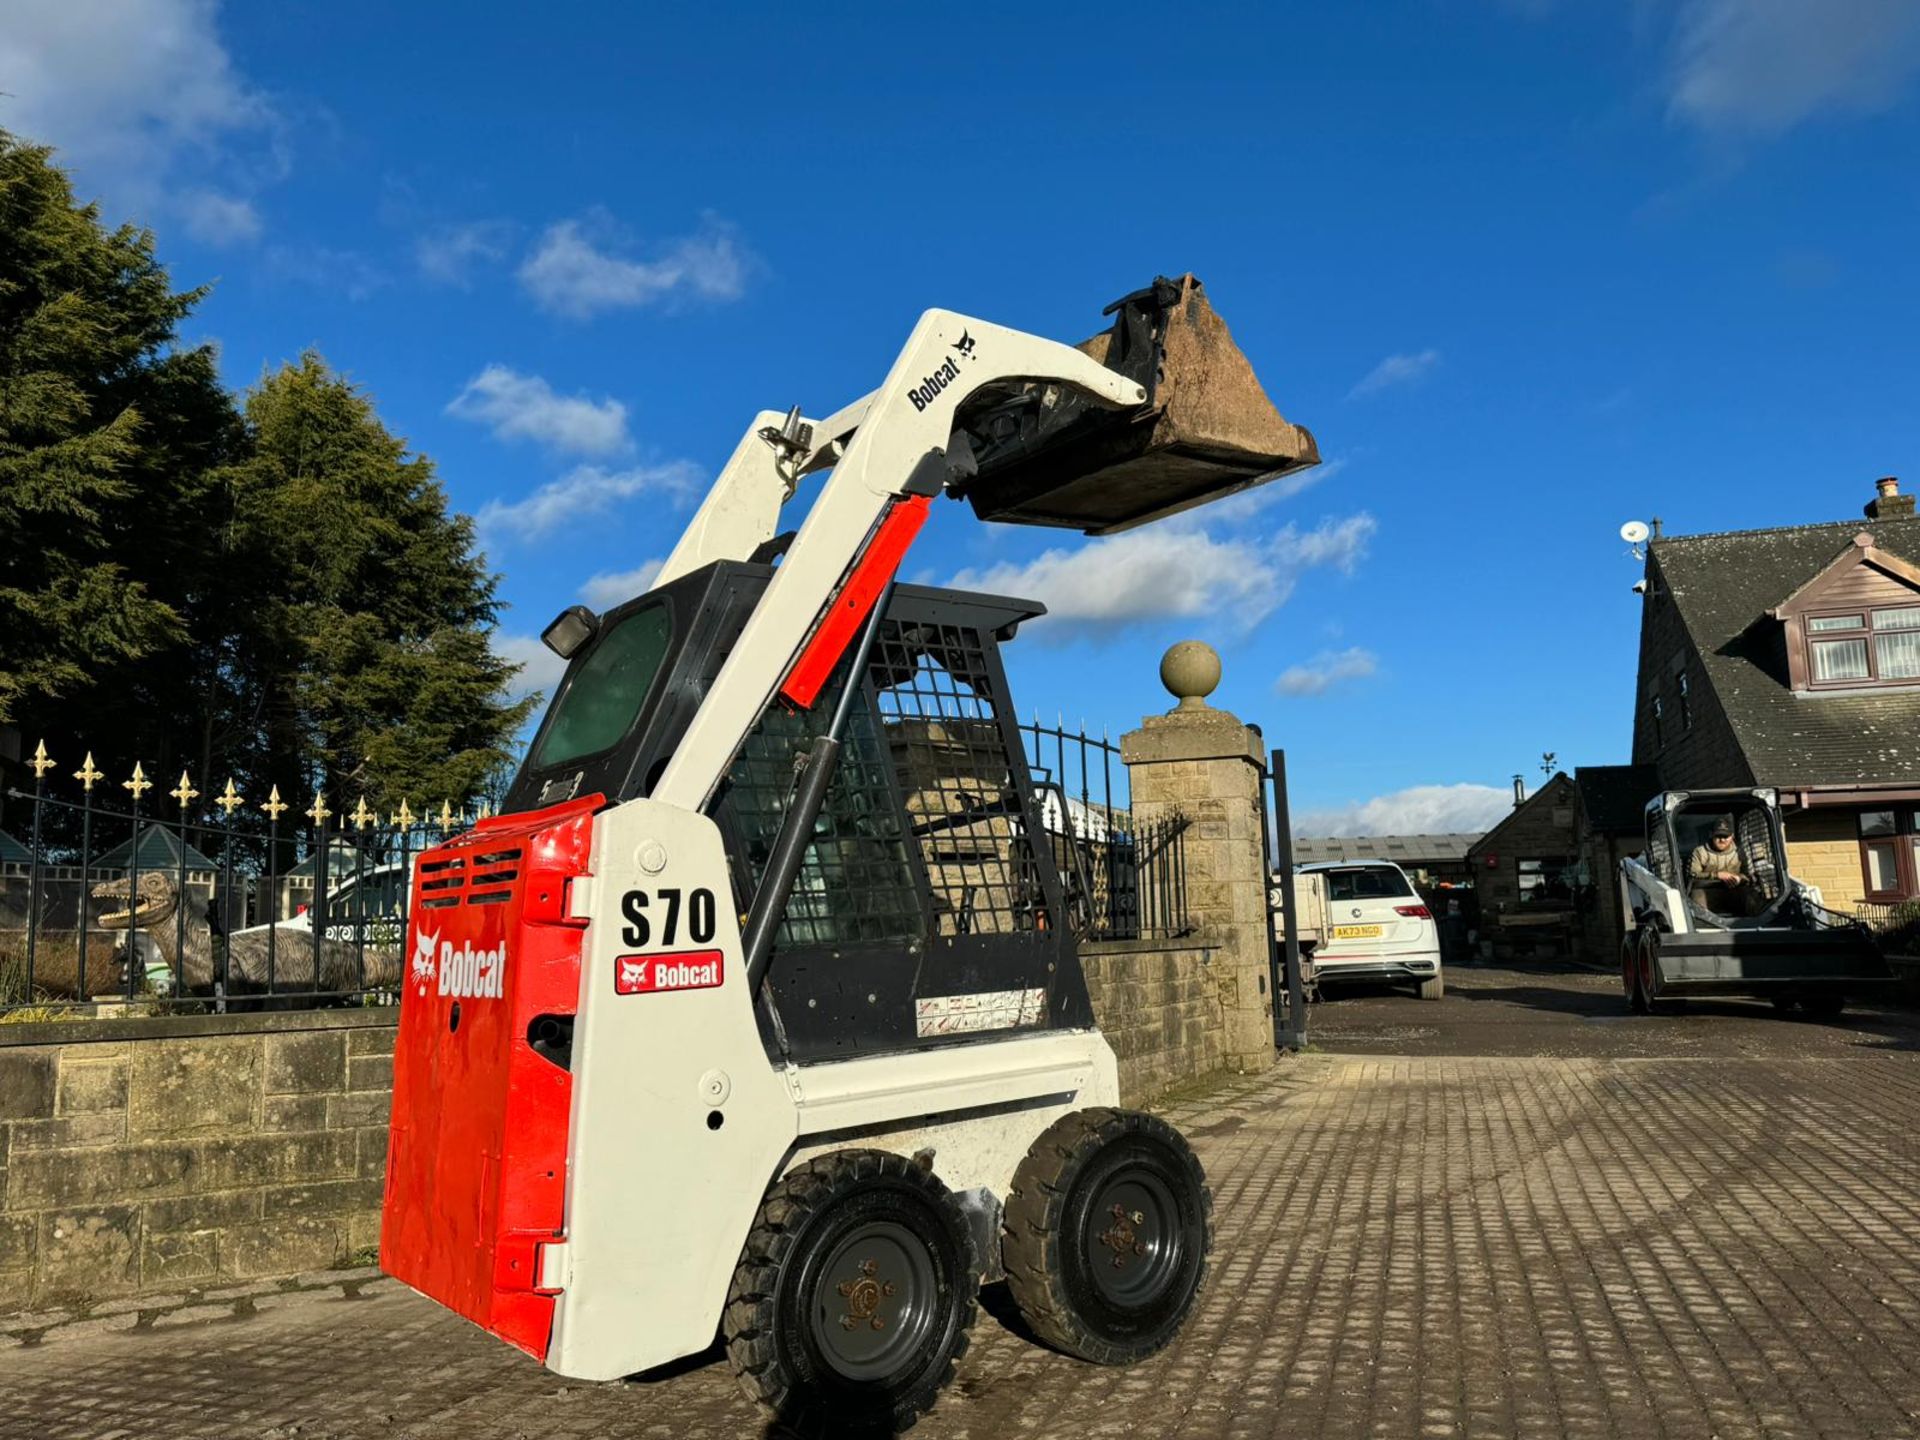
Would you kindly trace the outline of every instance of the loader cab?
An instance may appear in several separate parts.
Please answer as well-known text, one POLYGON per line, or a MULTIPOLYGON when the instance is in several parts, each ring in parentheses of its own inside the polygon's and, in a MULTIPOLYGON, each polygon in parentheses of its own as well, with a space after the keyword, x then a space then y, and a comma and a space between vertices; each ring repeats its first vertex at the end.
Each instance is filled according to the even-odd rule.
POLYGON ((530 811, 596 793, 615 803, 645 795, 660 773, 774 572, 771 565, 723 560, 591 617, 592 633, 572 655, 501 808, 508 813, 530 811))
POLYGON ((1790 890, 1776 791, 1765 788, 1665 792, 1649 803, 1646 814, 1646 863, 1661 881, 1682 893, 1696 922, 1721 928, 1752 928, 1774 923, 1790 890), (1740 875, 1738 883, 1712 879, 1717 855, 1727 855, 1726 872, 1740 875), (1713 835, 1723 822, 1730 823, 1734 834, 1724 851, 1716 850, 1713 835))
MULTIPOLYGON (((1025 758, 998 648, 1045 607, 1026 600, 898 584, 854 703, 839 762, 776 938, 763 1021, 770 1049, 800 1061, 921 1048, 991 1032, 1091 1026, 1091 1009, 1073 941, 1071 916, 1025 758)), ((722 561, 609 610, 573 656, 506 800, 507 812, 536 809, 597 793, 615 803, 649 794, 773 574, 772 566, 722 561)), ((709 807, 728 853, 736 910, 746 914, 763 878, 792 793, 797 764, 820 733, 849 677, 844 658, 813 707, 797 710, 775 697, 749 733, 709 807)))

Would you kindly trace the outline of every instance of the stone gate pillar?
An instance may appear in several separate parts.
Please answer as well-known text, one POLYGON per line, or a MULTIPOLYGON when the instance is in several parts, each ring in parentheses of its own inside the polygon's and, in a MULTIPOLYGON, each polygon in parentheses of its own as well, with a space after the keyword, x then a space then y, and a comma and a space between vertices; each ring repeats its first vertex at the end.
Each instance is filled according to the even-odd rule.
POLYGON ((1192 822, 1185 836, 1188 911, 1204 939, 1214 946, 1227 1032, 1224 1047, 1230 1068, 1251 1073, 1272 1065, 1275 1049, 1269 974, 1268 866, 1263 844, 1262 743, 1258 734, 1231 713, 1208 705, 1205 697, 1217 687, 1221 672, 1218 654, 1202 642, 1186 641, 1169 648, 1160 664, 1161 681, 1178 702, 1168 713, 1145 717, 1140 728, 1121 736, 1121 754, 1129 769, 1133 816, 1145 823, 1181 814, 1192 822))

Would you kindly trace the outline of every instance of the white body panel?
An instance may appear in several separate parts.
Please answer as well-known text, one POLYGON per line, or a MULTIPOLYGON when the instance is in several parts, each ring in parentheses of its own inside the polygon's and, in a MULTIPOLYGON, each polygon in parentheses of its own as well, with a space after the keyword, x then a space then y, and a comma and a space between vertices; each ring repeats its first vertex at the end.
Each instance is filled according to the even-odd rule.
POLYGON ((1002 1198, 1024 1151, 1053 1120, 1069 1109, 1117 1102, 1116 1064, 1104 1037, 1091 1031, 1031 1033, 924 1051, 806 1067, 775 1064, 762 1044, 745 985, 737 922, 722 905, 712 946, 723 951, 722 984, 711 988, 624 996, 615 992, 616 959, 634 950, 622 943, 619 898, 629 887, 731 890, 719 832, 709 819, 657 801, 636 799, 595 817, 596 876, 574 887, 573 911, 595 917, 585 938, 576 1028, 564 1246, 546 1246, 546 1282, 560 1289, 547 1365, 564 1376, 609 1380, 698 1351, 710 1344, 753 1217, 773 1180, 810 1154, 854 1144, 912 1154, 932 1147, 935 1172, 953 1189, 987 1188, 1002 1198), (658 869, 641 870, 641 848, 658 869))
POLYGON ((1629 917, 1650 912, 1665 919, 1667 933, 1686 934, 1692 931, 1691 917, 1685 898, 1678 888, 1665 884, 1639 857, 1625 857, 1620 863, 1621 877, 1627 893, 1627 905, 1624 913, 1629 917))

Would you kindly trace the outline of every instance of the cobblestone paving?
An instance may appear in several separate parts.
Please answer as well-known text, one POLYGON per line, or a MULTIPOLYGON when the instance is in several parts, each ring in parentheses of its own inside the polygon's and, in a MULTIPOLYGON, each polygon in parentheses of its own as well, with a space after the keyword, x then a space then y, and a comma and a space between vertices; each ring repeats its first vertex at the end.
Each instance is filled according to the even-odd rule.
MULTIPOLYGON (((1176 1112, 1202 1152, 1218 1199, 1217 1265, 1201 1309, 1175 1348, 1132 1371, 1101 1371, 1047 1352, 1019 1337, 994 1291, 956 1386, 914 1434, 941 1437, 1526 1437, 1920 1437, 1920 1058, 1883 1034, 1873 1043, 1810 1056, 1313 1056, 1176 1112)), ((426 1302, 380 1282, 363 1295, 233 1320, 0 1351, 0 1435, 52 1440, 224 1436, 295 1440, 542 1440, 546 1437, 757 1437, 765 1427, 713 1355, 651 1380, 604 1386, 565 1383, 426 1302)), ((1451 999, 1429 1009, 1469 1040, 1474 1001, 1451 999)), ((1782 1025, 1774 1049, 1790 1049, 1801 1032, 1782 1025)))

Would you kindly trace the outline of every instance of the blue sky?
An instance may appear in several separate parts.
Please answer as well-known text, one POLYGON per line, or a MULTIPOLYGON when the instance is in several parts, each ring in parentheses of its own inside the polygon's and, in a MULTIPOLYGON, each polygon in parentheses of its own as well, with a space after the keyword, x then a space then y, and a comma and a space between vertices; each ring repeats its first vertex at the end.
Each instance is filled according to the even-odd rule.
POLYGON ((964 506, 941 506, 908 570, 1037 595, 1055 608, 1009 654, 1022 709, 1121 731, 1167 703, 1155 673, 1164 646, 1194 636, 1221 650, 1226 676, 1215 698, 1288 748, 1302 829, 1475 828, 1500 812, 1514 771, 1626 759, 1638 614, 1620 522, 1659 515, 1673 533, 1848 518, 1915 453, 1918 7, 1899 0, 1390 0, 1342 5, 1136 5, 747 7, 272 5, 27 0, 0 29, 0 124, 53 144, 109 218, 150 223, 179 284, 214 283, 189 332, 216 342, 235 385, 313 345, 372 392, 387 422, 435 460, 456 507, 477 514, 507 602, 502 648, 540 663, 529 637, 567 602, 616 598, 658 557, 755 410, 797 403, 820 415, 876 384, 919 310, 937 304, 1071 341, 1095 330, 1103 304, 1161 272, 1197 272, 1286 417, 1313 429, 1328 460, 1309 486, 1108 541, 975 523, 964 506))

